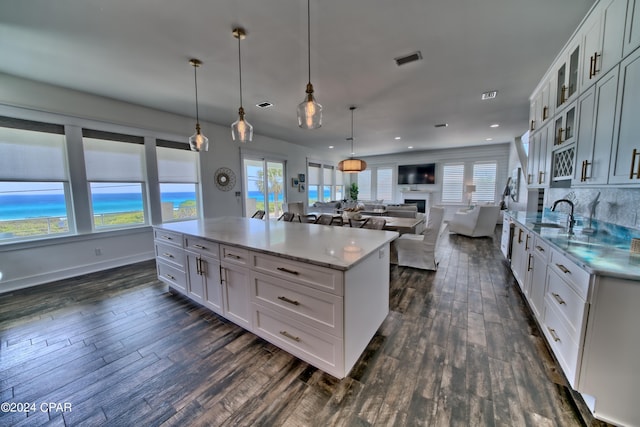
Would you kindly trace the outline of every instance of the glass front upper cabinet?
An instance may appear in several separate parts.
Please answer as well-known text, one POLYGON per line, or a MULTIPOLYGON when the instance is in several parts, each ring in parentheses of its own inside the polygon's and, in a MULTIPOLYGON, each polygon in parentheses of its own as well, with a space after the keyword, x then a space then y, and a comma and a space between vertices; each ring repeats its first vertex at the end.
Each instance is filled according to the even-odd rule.
POLYGON ((579 45, 569 51, 570 53, 564 62, 559 67, 557 73, 556 107, 560 107, 573 97, 572 96, 578 91, 579 61, 580 47, 579 45))

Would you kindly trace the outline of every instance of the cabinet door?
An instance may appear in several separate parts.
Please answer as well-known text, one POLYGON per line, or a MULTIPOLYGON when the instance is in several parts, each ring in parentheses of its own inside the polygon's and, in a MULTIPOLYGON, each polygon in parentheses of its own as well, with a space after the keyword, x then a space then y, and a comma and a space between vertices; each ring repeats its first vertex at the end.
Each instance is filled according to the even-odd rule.
POLYGON ((214 258, 206 257, 201 257, 201 265, 202 275, 204 279, 205 295, 204 305, 219 314, 224 315, 224 312, 222 304, 222 283, 220 279, 220 262, 214 258))
POLYGON ((531 274, 531 278, 529 298, 530 305, 536 317, 542 322, 544 310, 544 299, 546 291, 546 260, 542 257, 532 254, 530 267, 532 271, 531 274))
POLYGON ((205 296, 205 286, 204 279, 202 274, 201 259, 199 255, 191 252, 186 252, 187 264, 187 274, 188 278, 187 291, 188 296, 195 301, 203 304, 205 296))
POLYGON ((595 97, 594 136, 592 160, 585 164, 585 182, 591 184, 606 184, 608 180, 609 170, 609 163, 612 148, 615 123, 615 117, 618 83, 618 68, 616 67, 599 80, 596 86, 595 97))
POLYGON ((552 136, 550 135, 551 129, 551 122, 538 132, 540 133, 538 152, 538 168, 535 179, 539 187, 543 187, 548 185, 549 181, 551 166, 551 144, 552 136))
POLYGON ((614 132, 614 145, 612 149, 611 157, 609 183, 640 184, 640 140, 638 136, 640 132, 640 95, 640 49, 620 63, 616 116, 616 126, 614 132))
POLYGON ((629 0, 627 8, 624 45, 623 50, 625 56, 629 54, 640 45, 640 0, 629 0))
POLYGON ((529 147, 527 163, 527 168, 526 181, 527 185, 531 186, 535 186, 537 184, 537 180, 536 176, 539 164, 539 143, 542 133, 538 132, 531 137, 529 143, 529 147))
POLYGON ((595 87, 593 87, 582 94, 578 101, 578 108, 580 118, 577 132, 576 163, 572 184, 575 185, 582 185, 586 183, 586 174, 585 170, 588 163, 592 162, 593 148, 593 143, 595 104, 595 87))
POLYGON ((222 292, 223 302, 224 316, 240 326, 250 331, 251 329, 251 315, 250 306, 251 302, 250 291, 250 280, 248 268, 235 265, 228 263, 223 263, 223 294, 222 292))
POLYGON ((526 236, 528 235, 527 230, 518 224, 516 224, 514 230, 514 234, 512 250, 512 259, 511 261, 512 271, 522 291, 526 294, 526 280, 527 258, 527 248, 528 240, 526 236))

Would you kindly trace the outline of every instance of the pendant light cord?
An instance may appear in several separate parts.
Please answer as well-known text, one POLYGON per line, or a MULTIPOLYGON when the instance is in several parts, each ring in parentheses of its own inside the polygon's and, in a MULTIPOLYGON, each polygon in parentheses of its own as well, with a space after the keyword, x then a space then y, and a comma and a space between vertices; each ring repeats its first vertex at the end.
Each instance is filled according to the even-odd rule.
POLYGON ((239 89, 240 95, 240 108, 242 108, 242 77, 241 56, 241 49, 240 45, 241 41, 241 35, 239 35, 238 38, 238 49, 239 75, 239 81, 240 91, 239 89))
POLYGON ((196 111, 196 121, 198 125, 199 123, 199 115, 198 100, 198 96, 197 77, 197 71, 198 65, 194 63, 194 79, 195 91, 196 111))
POLYGON ((308 24, 307 28, 308 30, 308 73, 309 79, 308 83, 310 84, 311 67, 310 54, 311 56, 310 47, 310 0, 307 0, 308 6, 307 12, 308 24))
POLYGON ((350 107, 351 113, 351 149, 350 158, 353 158, 354 154, 354 128, 354 113, 355 107, 350 107))

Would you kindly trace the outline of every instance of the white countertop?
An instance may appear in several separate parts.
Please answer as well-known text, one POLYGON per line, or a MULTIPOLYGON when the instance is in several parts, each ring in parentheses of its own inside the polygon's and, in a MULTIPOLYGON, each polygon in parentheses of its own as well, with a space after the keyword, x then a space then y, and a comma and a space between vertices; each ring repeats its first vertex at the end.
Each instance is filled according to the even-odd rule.
POLYGON ((354 228, 269 220, 270 221, 240 217, 220 217, 218 218, 171 223, 155 226, 155 228, 181 233, 221 243, 238 246, 257 251, 341 270, 347 270, 378 249, 398 237, 398 232, 354 228))

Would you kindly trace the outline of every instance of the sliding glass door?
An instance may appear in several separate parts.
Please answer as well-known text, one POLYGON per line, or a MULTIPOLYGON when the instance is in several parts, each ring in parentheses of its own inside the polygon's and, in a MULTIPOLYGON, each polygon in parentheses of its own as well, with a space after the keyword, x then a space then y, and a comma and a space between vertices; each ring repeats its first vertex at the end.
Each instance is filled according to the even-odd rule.
POLYGON ((284 178, 285 174, 284 169, 285 165, 283 161, 277 161, 261 159, 255 159, 246 157, 243 160, 245 183, 244 187, 245 209, 245 216, 252 216, 256 210, 265 210, 265 219, 277 219, 286 209, 284 178))

